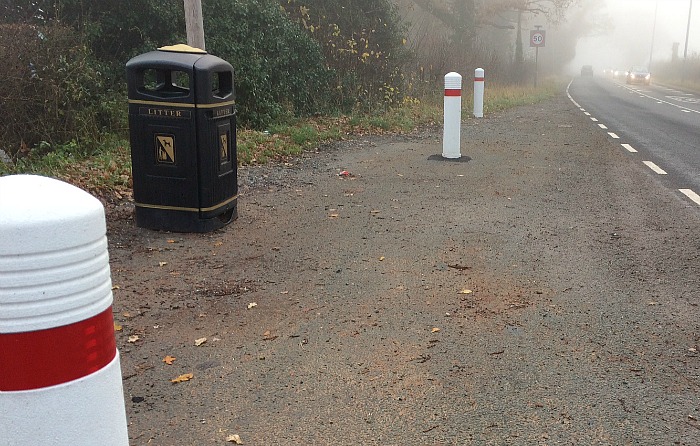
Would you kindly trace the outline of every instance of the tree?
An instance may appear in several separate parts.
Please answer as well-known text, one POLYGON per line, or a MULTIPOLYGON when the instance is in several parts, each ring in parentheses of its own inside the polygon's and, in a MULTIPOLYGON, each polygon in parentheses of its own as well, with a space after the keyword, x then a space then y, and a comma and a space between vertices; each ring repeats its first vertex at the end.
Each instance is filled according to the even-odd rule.
POLYGON ((320 44, 326 61, 334 76, 333 87, 339 105, 343 110, 360 105, 366 107, 379 103, 390 104, 399 100, 402 94, 401 68, 405 61, 405 31, 394 4, 389 0, 279 0, 288 15, 320 44))
POLYGON ((513 11, 517 14, 516 25, 516 37, 514 63, 516 71, 520 72, 524 61, 524 56, 522 34, 522 25, 525 14, 536 16, 542 15, 549 22, 555 24, 561 22, 564 18, 567 10, 580 0, 488 0, 481 3, 480 15, 482 21, 490 17, 501 15, 509 11, 513 11))
POLYGON ((460 45, 463 45, 473 41, 476 34, 476 9, 475 0, 451 0, 447 1, 433 0, 412 0, 416 5, 438 19, 452 31, 454 42, 460 45))

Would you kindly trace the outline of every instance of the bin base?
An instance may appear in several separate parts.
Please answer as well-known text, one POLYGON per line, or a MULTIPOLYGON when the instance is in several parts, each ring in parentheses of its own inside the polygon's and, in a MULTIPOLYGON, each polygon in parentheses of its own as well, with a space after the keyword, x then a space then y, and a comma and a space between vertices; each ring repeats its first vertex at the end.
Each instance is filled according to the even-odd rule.
POLYGON ((142 228, 154 230, 177 232, 196 232, 198 233, 209 232, 222 228, 238 218, 237 203, 233 202, 223 213, 207 218, 202 218, 200 213, 174 210, 155 209, 137 206, 135 211, 136 225, 142 228))

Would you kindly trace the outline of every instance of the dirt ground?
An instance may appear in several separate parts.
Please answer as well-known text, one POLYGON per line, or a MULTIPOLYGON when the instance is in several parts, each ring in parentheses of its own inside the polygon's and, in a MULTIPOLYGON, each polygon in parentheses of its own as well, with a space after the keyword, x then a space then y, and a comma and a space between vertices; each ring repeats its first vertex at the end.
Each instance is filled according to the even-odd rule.
POLYGON ((700 375, 698 303, 700 299, 700 209, 685 201, 602 132, 563 96, 547 102, 463 123, 462 152, 470 162, 433 161, 427 158, 442 152, 440 128, 404 136, 359 138, 308 153, 291 163, 239 169, 239 219, 223 229, 207 234, 180 234, 137 229, 128 203, 108 210, 108 224, 115 313, 131 444, 161 446, 224 444, 277 445, 700 445, 700 375), (176 383, 170 381, 189 373, 192 378, 176 383))

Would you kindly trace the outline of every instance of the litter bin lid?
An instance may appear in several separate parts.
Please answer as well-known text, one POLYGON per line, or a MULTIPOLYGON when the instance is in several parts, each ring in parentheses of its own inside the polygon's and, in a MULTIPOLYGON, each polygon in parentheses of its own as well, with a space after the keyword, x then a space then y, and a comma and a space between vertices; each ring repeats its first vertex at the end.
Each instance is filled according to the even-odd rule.
POLYGON ((158 48, 159 51, 174 52, 184 53, 203 54, 207 54, 207 51, 184 44, 177 44, 175 45, 165 46, 158 48))

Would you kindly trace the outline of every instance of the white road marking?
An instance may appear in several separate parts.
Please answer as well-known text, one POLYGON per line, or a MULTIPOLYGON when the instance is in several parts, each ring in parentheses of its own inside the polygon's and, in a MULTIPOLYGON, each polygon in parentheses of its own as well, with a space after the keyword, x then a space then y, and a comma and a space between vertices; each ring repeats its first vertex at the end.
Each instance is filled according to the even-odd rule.
POLYGON ((622 146, 623 147, 631 153, 637 153, 637 150, 633 148, 630 144, 621 144, 622 146))
POLYGON ((585 112, 583 113, 587 116, 590 116, 590 113, 589 112, 585 112))
POLYGON ((612 132, 608 132, 609 135, 614 139, 619 139, 619 136, 616 134, 612 132))
POLYGON ((700 205, 700 196, 690 189, 679 189, 679 191, 685 195, 691 200, 697 204, 700 205))
MULTIPOLYGON (((658 98, 644 94, 642 94, 642 95, 654 100, 659 101, 662 103, 676 107, 682 110, 687 110, 688 113, 696 113, 700 114, 699 110, 690 109, 674 103, 666 101, 664 101, 658 98)), ((635 91, 629 87, 623 87, 625 88, 631 93, 635 92, 639 93, 639 91, 635 91)))
POLYGON ((600 128, 605 130, 608 129, 607 126, 606 126, 603 124, 598 124, 598 125, 600 128))
POLYGON ((666 175, 667 173, 657 165, 651 161, 644 161, 642 162, 653 171, 658 174, 661 175, 666 175))
POLYGON ((591 117, 590 119, 594 122, 598 122, 598 119, 591 117))
POLYGON ((680 110, 685 113, 690 113, 690 111, 685 109, 680 110))

